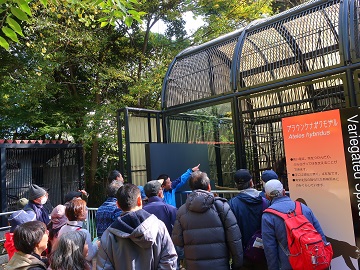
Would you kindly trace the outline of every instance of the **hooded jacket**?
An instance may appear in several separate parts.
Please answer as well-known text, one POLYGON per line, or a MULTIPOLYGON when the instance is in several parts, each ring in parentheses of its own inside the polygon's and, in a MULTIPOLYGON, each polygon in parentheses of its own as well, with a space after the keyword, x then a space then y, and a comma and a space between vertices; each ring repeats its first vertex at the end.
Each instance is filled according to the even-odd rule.
POLYGON ((241 234, 234 215, 225 199, 215 198, 212 193, 202 190, 194 190, 188 197, 185 204, 179 208, 173 231, 172 238, 175 245, 184 247, 184 251, 186 260, 186 270, 210 269, 225 270, 230 269, 229 260, 229 253, 232 257, 233 269, 241 268, 243 261, 243 250, 241 240, 241 234), (215 206, 215 200, 219 206, 215 206), (218 212, 217 208, 222 210, 218 212))
POLYGON ((234 214, 237 220, 242 236, 242 241, 244 249, 247 246, 248 242, 252 236, 255 232, 261 229, 261 221, 263 209, 263 200, 258 191, 252 188, 247 188, 249 189, 242 190, 237 196, 232 198, 229 202, 230 207, 234 214))
POLYGON ((32 211, 34 212, 36 216, 36 220, 37 220, 41 221, 47 225, 50 221, 50 217, 49 219, 50 214, 48 210, 44 205, 35 203, 36 202, 30 201, 29 201, 27 205, 22 209, 25 211, 32 211))
POLYGON ((47 269, 46 264, 37 257, 39 257, 38 255, 30 254, 26 254, 20 251, 18 251, 13 255, 11 260, 8 263, 5 268, 7 270, 15 270, 13 269, 20 270, 34 269, 33 270, 47 269))
POLYGON ((97 257, 97 270, 119 269, 145 269, 149 270, 160 269, 176 269, 177 255, 173 244, 164 223, 155 216, 150 214, 141 208, 140 210, 129 212, 125 212, 103 233, 97 257))

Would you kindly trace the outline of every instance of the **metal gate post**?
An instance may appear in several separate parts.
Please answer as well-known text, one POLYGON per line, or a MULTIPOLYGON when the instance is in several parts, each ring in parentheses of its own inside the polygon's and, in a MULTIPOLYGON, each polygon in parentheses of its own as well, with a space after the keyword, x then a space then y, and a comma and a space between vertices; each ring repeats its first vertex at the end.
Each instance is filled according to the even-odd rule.
MULTIPOLYGON (((6 190, 6 148, 2 147, 0 149, 0 159, 1 169, 0 174, 1 188, 0 197, 1 201, 0 202, 1 212, 6 212, 7 205, 6 190)), ((1 222, 1 226, 6 226, 7 224, 7 220, 3 215, 0 221, 1 222)))

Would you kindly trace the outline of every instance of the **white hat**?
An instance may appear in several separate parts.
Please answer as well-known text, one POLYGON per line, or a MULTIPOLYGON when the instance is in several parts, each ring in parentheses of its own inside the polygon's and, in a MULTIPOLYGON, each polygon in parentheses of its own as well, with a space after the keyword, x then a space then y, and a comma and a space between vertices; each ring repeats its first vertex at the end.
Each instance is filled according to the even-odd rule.
POLYGON ((162 185, 164 181, 164 179, 159 179, 154 181, 157 181, 162 185))
POLYGON ((283 187, 282 183, 278 180, 276 179, 272 179, 265 183, 265 192, 268 196, 273 197, 277 197, 280 193, 282 196, 283 191, 283 187))

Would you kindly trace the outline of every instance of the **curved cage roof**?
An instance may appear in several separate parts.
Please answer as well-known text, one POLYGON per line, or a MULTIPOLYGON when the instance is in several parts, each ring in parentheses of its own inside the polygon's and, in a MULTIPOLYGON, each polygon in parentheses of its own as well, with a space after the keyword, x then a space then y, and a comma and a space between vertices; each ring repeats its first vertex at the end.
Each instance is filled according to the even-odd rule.
POLYGON ((189 48, 178 54, 168 69, 164 80, 162 92, 162 108, 166 109, 201 100, 208 100, 218 96, 230 96, 235 92, 242 92, 281 82, 285 82, 290 78, 300 77, 343 66, 352 61, 359 61, 360 55, 358 43, 359 37, 359 2, 355 0, 342 1, 338 0, 331 1, 312 1, 272 17, 254 22, 243 28, 196 47, 189 48))

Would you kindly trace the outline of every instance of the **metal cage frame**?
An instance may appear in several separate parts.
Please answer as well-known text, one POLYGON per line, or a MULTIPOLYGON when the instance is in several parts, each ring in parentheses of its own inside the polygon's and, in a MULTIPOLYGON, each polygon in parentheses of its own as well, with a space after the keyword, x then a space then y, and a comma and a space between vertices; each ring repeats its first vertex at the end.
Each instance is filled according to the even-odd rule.
MULTIPOLYGON (((157 112, 161 120, 162 137, 161 142, 187 142, 178 136, 179 128, 171 124, 173 118, 179 119, 187 114, 191 114, 193 123, 200 123, 204 117, 214 117, 218 119, 218 127, 227 122, 233 134, 224 140, 233 139, 234 145, 235 163, 232 169, 247 168, 254 172, 254 179, 259 180, 262 171, 269 168, 276 169, 282 180, 286 183, 286 168, 282 135, 281 118, 296 115, 333 109, 358 106, 360 102, 359 96, 360 50, 360 3, 356 0, 321 0, 311 1, 272 17, 255 21, 243 28, 198 46, 188 48, 181 52, 174 58, 167 71, 163 82, 161 111, 157 112), (221 111, 222 104, 227 104, 228 111, 221 111)), ((221 173, 221 162, 217 161, 217 171, 214 175, 223 183, 229 183, 220 179, 225 176, 221 173)), ((216 125, 214 125, 213 143, 221 144, 222 140, 216 133, 216 125)), ((186 132, 191 135, 196 127, 187 125, 186 132)), ((132 135, 127 133, 128 139, 132 135)))
POLYGON ((2 143, 0 143, 0 161, 1 165, 0 174, 1 189, 0 196, 0 205, 2 212, 18 210, 17 200, 23 197, 28 198, 28 189, 31 184, 36 184, 45 188, 48 190, 50 202, 55 206, 64 202, 63 199, 65 194, 73 190, 83 189, 85 184, 84 177, 84 172, 83 149, 82 145, 59 141, 38 141, 30 142, 30 140, 19 140, 2 143))

